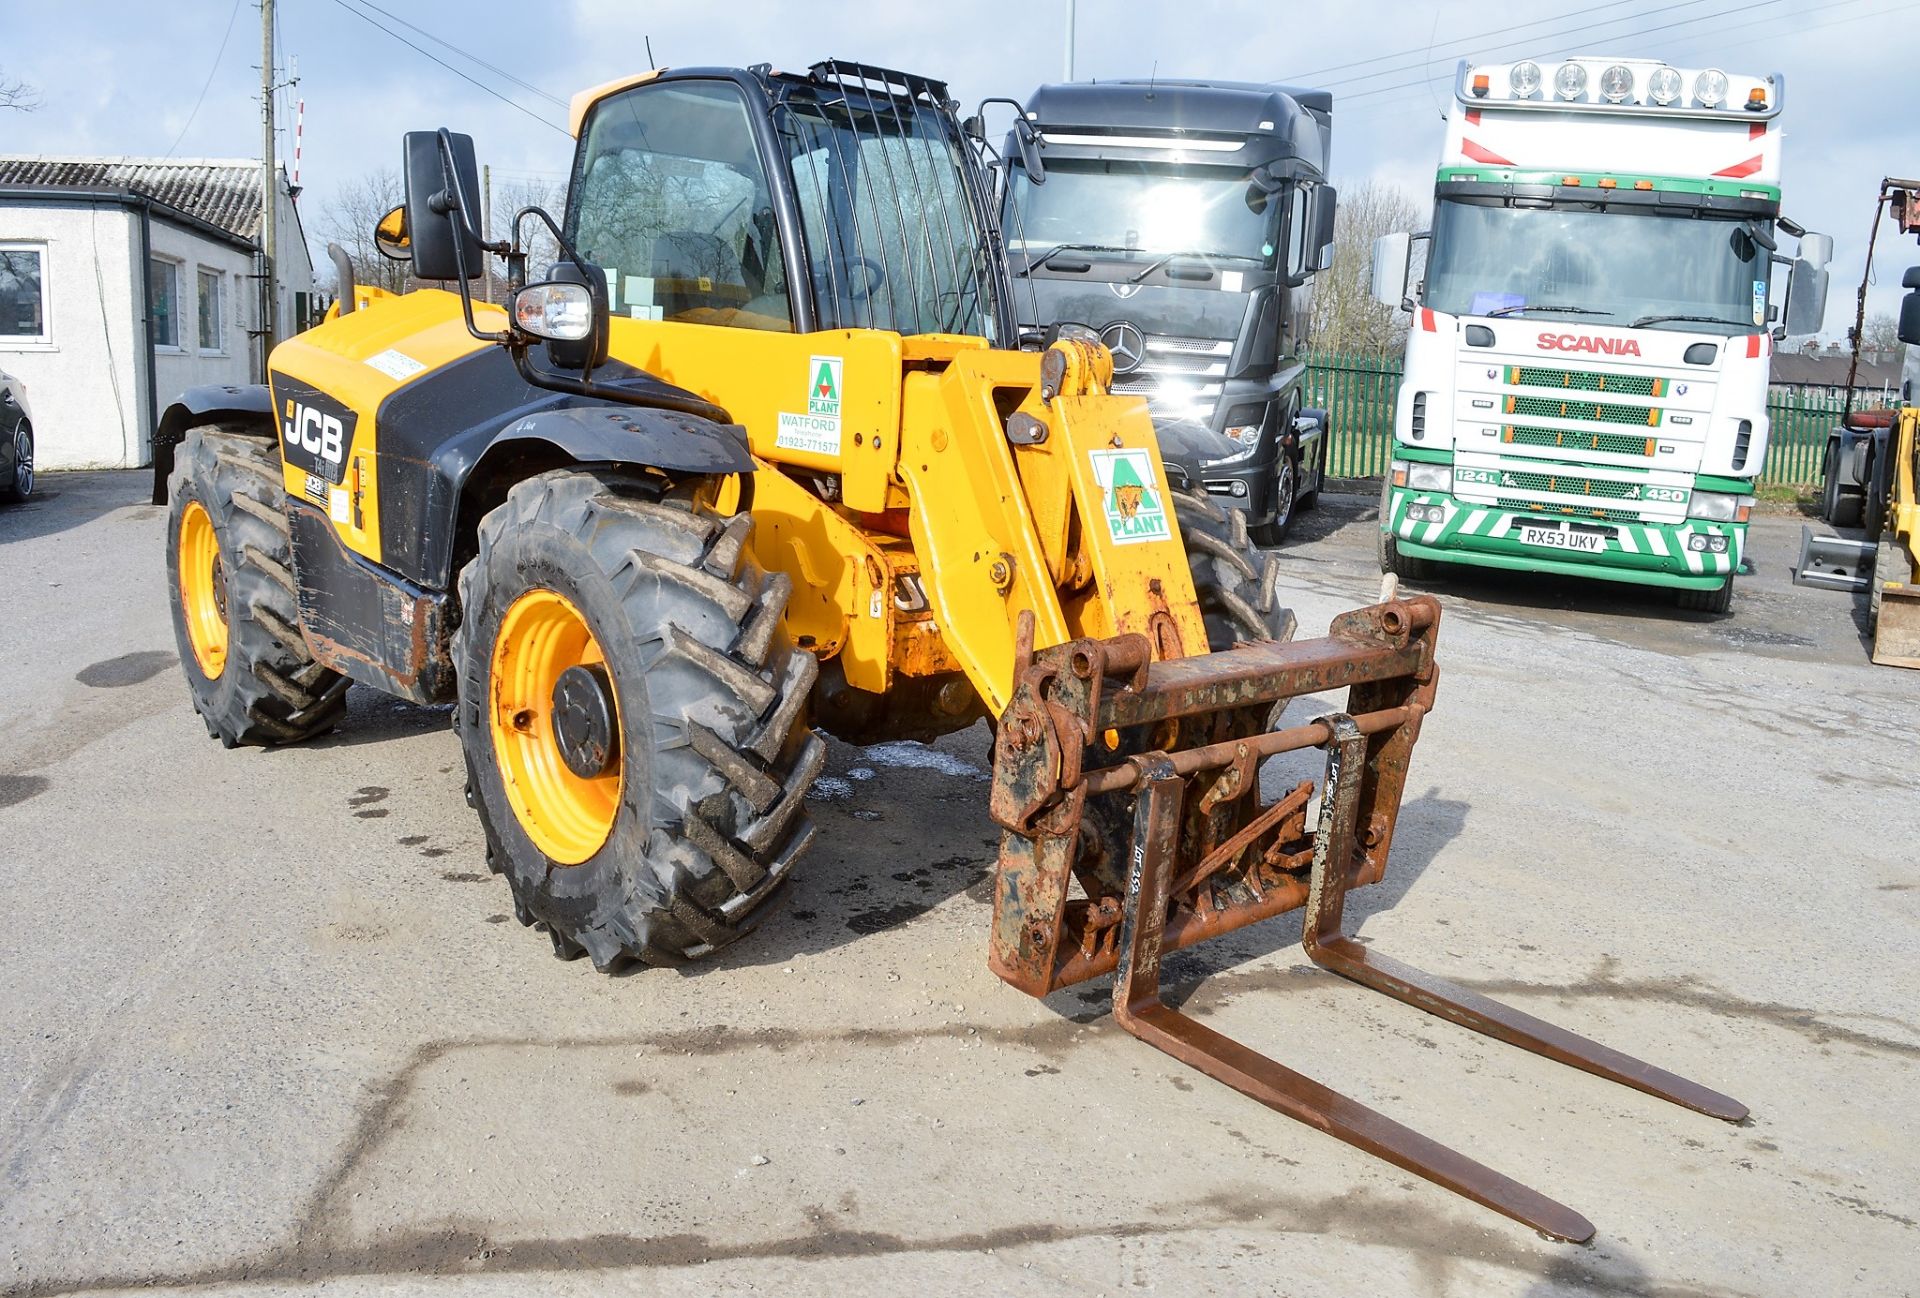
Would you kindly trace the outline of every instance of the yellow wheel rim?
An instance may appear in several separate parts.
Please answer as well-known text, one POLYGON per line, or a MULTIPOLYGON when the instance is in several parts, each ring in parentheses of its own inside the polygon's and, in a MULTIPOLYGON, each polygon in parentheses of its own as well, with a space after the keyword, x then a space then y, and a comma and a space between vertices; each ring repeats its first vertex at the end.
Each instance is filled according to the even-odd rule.
POLYGON ((199 668, 208 680, 219 679, 226 664, 229 640, 226 579, 216 532, 208 511, 197 501, 189 501, 181 521, 177 555, 181 605, 190 643, 199 668))
MULTIPOLYGON (((587 777, 577 773, 564 758, 555 731, 554 690, 569 667, 605 664, 605 655, 580 612, 565 597, 547 589, 533 589, 516 598, 501 621, 492 653, 490 731, 507 798, 521 827, 543 854, 559 864, 576 865, 589 860, 604 844, 614 825, 623 787, 624 761, 617 747, 605 772, 587 777)), ((616 737, 620 729, 616 697, 611 724, 616 737)))

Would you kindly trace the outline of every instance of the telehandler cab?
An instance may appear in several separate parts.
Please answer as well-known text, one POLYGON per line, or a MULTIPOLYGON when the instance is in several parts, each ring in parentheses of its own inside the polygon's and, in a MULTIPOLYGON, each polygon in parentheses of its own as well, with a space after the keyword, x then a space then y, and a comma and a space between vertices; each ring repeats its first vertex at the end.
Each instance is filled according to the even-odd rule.
POLYGON ((812 836, 803 798, 826 758, 817 727, 854 741, 935 737, 987 718, 995 724, 989 813, 1003 831, 988 961, 1000 978, 1033 995, 1114 973, 1116 1018, 1130 1032, 1270 1106, 1561 1239, 1593 1234, 1582 1216, 1219 1035, 1158 1001, 1162 954, 1304 905, 1306 951, 1325 967, 1463 1025, 1724 1119, 1743 1116, 1739 1103, 1390 960, 1342 935, 1343 895, 1383 876, 1415 737, 1435 698, 1439 604, 1421 595, 1342 613, 1324 638, 1296 642, 1275 559, 1249 547, 1243 515, 1169 488, 1144 401, 1110 394, 1109 352, 1074 328, 1022 351, 984 166, 942 83, 865 65, 826 61, 804 71, 686 69, 632 76, 576 96, 570 113, 577 144, 564 222, 524 210, 509 241, 481 239, 472 140, 443 130, 405 137, 406 204, 381 224, 382 243, 433 287, 391 296, 343 282, 334 314, 273 351, 270 392, 190 392, 162 420, 155 455, 170 496, 169 580, 183 667, 206 728, 226 745, 298 742, 338 723, 350 681, 421 702, 450 701, 492 867, 508 877, 520 921, 545 927, 560 957, 670 965, 734 941, 762 916, 812 836), (1324 747, 1327 774, 1262 803, 1262 758, 1324 747), (519 232, 532 220, 552 228, 561 263, 531 284, 519 232), (1345 710, 1275 730, 1289 699, 1345 687, 1345 710), (506 258, 510 305, 475 304, 468 286, 491 253, 506 258))

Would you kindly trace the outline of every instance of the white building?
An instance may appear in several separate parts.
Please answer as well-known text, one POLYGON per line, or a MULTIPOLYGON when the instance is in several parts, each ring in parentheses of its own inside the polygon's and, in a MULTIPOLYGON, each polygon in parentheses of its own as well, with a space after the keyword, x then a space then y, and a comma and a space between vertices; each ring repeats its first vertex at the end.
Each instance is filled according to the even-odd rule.
MULTIPOLYGON (((262 292, 256 267, 260 218, 260 167, 257 161, 0 156, 0 367, 24 379, 32 396, 39 468, 135 467, 151 462, 149 440, 160 411, 182 390, 196 385, 258 382, 262 292)), ((277 203, 277 337, 290 335, 312 295, 312 265, 283 172, 277 203)))

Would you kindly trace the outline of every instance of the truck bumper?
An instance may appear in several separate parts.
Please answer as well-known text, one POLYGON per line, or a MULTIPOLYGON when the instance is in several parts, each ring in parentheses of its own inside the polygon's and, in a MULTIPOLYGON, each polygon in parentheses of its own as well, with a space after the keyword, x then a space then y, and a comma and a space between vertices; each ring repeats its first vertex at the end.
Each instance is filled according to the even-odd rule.
MULTIPOLYGON (((1518 521, 1553 518, 1552 511, 1516 511, 1459 500, 1447 493, 1391 488, 1382 528, 1394 534, 1397 549, 1408 556, 1436 561, 1681 589, 1714 590, 1723 585, 1742 563, 1746 525, 1690 519, 1678 524, 1614 520, 1590 525, 1611 530, 1599 551, 1578 552, 1522 543, 1518 521), (1417 517, 1409 511, 1417 506, 1423 514, 1438 508, 1444 516, 1438 521, 1417 517)), ((1561 519, 1586 526, 1586 520, 1561 519)))

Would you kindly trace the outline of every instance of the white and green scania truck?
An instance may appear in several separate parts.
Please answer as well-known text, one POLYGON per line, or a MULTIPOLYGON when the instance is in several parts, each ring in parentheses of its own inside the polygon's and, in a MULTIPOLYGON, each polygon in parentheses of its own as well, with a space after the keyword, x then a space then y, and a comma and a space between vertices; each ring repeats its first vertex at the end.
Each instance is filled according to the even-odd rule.
POLYGON ((1742 562, 1748 516, 1767 451, 1769 358, 1776 339, 1819 331, 1832 242, 1780 216, 1781 76, 1757 78, 1641 60, 1588 58, 1460 66, 1428 233, 1387 235, 1374 245, 1373 296, 1412 315, 1381 514, 1381 568, 1419 580, 1439 561, 1674 588, 1683 607, 1725 612, 1742 562), (1422 273, 1412 276, 1414 240, 1426 242, 1422 273), (1778 233, 1798 240, 1794 257, 1780 252, 1778 233))

